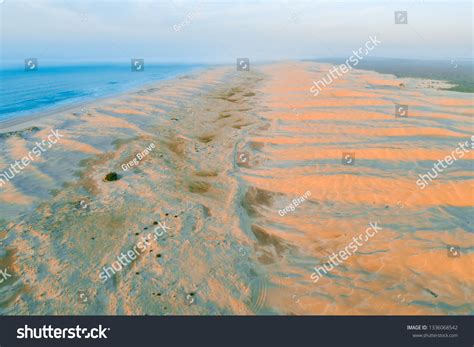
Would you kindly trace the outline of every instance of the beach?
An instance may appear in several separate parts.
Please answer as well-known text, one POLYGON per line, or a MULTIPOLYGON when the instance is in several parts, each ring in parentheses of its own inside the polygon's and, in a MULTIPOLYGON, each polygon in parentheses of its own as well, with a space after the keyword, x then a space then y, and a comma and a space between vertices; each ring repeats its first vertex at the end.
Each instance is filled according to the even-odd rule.
POLYGON ((0 314, 109 315, 461 315, 472 314, 474 278, 472 269, 474 177, 472 170, 473 100, 471 94, 437 89, 447 84, 356 69, 333 81, 316 96, 309 90, 332 66, 307 60, 253 65, 250 71, 236 71, 234 66, 211 67, 125 93, 45 115, 4 124, 0 132, 0 172, 27 155, 35 145, 56 129, 62 135, 0 188, 0 269, 8 269, 11 276, 0 284, 0 314), (375 222, 381 229, 353 251, 315 281, 315 269, 321 269, 331 256, 344 249, 375 222), (466 150, 420 189, 419 178, 467 140, 466 150), (396 117, 397 105, 407 105, 408 115, 396 117))

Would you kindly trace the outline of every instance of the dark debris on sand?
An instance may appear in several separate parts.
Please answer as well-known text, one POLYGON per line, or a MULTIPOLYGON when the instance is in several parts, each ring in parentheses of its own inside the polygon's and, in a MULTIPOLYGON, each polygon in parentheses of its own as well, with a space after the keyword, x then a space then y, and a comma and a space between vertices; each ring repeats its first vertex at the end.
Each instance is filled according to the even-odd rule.
POLYGON ((105 176, 104 180, 109 182, 112 181, 116 181, 120 179, 121 177, 115 172, 111 172, 109 173, 105 176))

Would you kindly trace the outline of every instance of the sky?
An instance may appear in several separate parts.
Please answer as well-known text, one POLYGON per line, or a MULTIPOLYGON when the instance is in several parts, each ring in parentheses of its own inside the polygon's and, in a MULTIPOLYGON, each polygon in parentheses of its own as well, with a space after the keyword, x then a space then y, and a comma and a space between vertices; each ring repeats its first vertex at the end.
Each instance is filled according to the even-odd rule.
POLYGON ((119 61, 139 58, 159 62, 202 62, 219 63, 234 62, 237 57, 247 57, 254 61, 348 57, 356 50, 363 46, 371 35, 383 42, 370 53, 371 57, 430 59, 473 59, 472 1, 407 1, 360 0, 344 1, 245 1, 217 0, 211 1, 157 0, 29 0, 0 0, 0 31, 1 35, 0 56, 2 61, 18 60, 33 57, 43 60, 78 61, 119 61), (395 24, 394 11, 407 11, 408 24, 395 24))

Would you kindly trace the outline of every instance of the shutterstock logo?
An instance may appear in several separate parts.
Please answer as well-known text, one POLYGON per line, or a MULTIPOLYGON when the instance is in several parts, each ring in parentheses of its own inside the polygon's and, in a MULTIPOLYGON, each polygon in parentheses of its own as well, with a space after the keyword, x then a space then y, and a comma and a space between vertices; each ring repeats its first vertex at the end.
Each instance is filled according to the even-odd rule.
POLYGON ((27 324, 22 328, 17 328, 17 339, 83 339, 108 339, 106 332, 110 331, 110 328, 105 328, 101 325, 97 328, 82 328, 78 325, 74 328, 54 328, 50 325, 44 325, 40 328, 30 328, 27 324))

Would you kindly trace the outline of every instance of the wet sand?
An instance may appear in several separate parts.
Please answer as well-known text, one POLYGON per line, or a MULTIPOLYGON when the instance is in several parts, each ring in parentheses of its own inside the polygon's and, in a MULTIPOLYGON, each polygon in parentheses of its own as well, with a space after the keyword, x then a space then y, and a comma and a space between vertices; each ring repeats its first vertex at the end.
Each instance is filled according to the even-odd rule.
POLYGON ((474 182, 472 172, 472 151, 453 164, 423 190, 417 187, 418 174, 423 174, 472 135, 473 100, 466 94, 426 88, 419 80, 354 70, 324 89, 316 98, 309 91, 313 82, 326 74, 330 66, 311 62, 288 62, 255 67, 251 72, 237 72, 231 67, 215 68, 134 92, 45 118, 33 119, 4 131, 15 131, 34 126, 39 129, 0 139, 0 168, 21 158, 52 129, 59 129, 64 137, 0 190, 0 268, 7 268, 14 275, 0 285, 0 314, 89 314, 164 315, 239 314, 472 314, 473 274, 472 267, 474 182), (357 252, 314 284, 311 276, 315 266, 322 266, 332 252, 340 251, 375 220, 383 229, 357 252), (155 228, 156 222, 164 222, 171 230, 150 244, 136 259, 103 283, 98 274, 155 228), (157 146, 134 167, 126 171, 121 168, 152 143, 157 146), (278 212, 309 190, 312 195, 284 217, 278 212), (394 116, 394 104, 409 104, 409 116, 403 118, 394 116), (354 166, 341 163, 343 152, 355 153, 354 166), (448 257, 447 245, 459 246, 461 257, 448 257), (121 175, 119 181, 105 182, 103 177, 111 171, 121 175))

